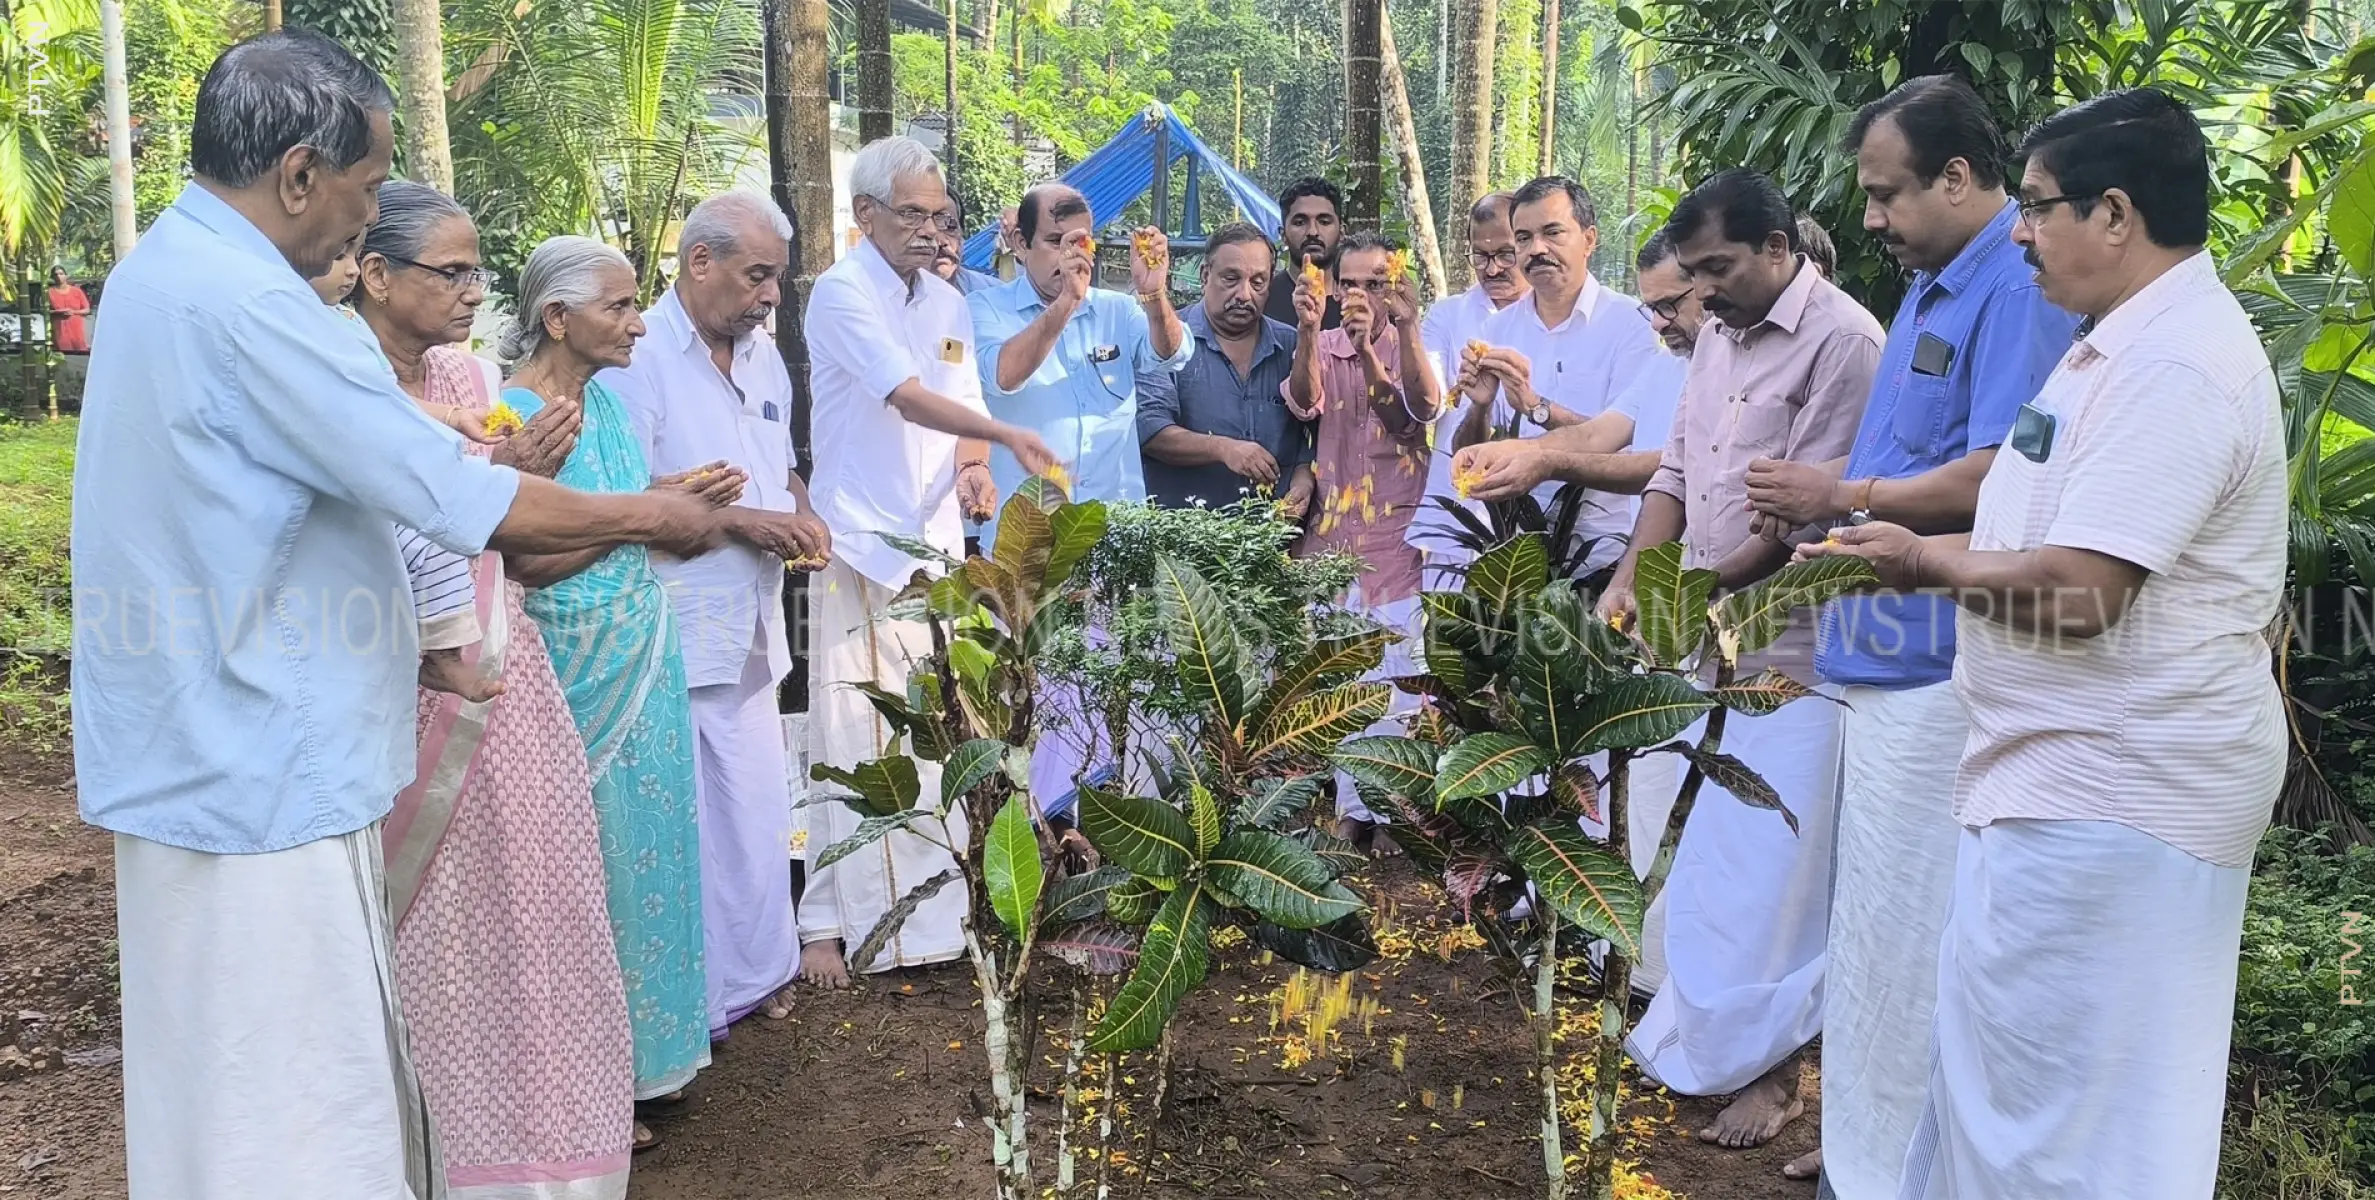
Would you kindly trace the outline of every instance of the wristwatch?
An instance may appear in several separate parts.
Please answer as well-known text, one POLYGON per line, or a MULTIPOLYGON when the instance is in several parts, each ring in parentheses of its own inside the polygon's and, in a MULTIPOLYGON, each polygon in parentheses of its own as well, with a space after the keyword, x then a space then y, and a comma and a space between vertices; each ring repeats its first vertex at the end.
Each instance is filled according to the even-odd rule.
POLYGON ((1520 413, 1523 419, 1540 428, 1547 428, 1550 420, 1550 404, 1537 396, 1538 403, 1532 408, 1520 413))
POLYGON ((1873 519, 1870 509, 1873 489, 1877 481, 1877 477, 1864 479, 1859 502, 1851 508, 1847 516, 1847 521, 1850 526, 1860 526, 1870 523, 1873 519))

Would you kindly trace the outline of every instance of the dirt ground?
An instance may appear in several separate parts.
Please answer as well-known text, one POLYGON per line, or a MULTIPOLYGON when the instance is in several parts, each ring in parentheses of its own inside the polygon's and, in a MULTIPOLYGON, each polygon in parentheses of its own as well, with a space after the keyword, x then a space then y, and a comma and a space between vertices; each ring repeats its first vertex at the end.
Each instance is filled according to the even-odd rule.
MULTIPOLYGON (((1375 872, 1386 956, 1349 979, 1334 1032, 1315 1039, 1304 1016, 1273 1023, 1288 986, 1329 985, 1241 945, 1224 951, 1209 984, 1190 999, 1178 1021, 1171 1089, 1155 1119, 1153 1055, 1122 1058, 1111 1183, 1115 1197, 1433 1197, 1496 1200, 1542 1194, 1530 1038, 1483 952, 1464 949, 1427 892, 1396 864, 1375 872)), ((973 1114, 988 1111, 970 976, 949 967, 874 977, 850 994, 807 993, 792 1020, 739 1024, 677 1112, 653 1121, 664 1143, 636 1161, 633 1200, 829 1200, 876 1195, 963 1197, 989 1193, 988 1136, 973 1114)), ((60 758, 0 757, 0 1196, 89 1200, 124 1195, 110 839, 75 820, 69 772, 60 758)), ((1630 1105, 1628 1157, 1676 1197, 1711 1200, 1812 1197, 1812 1186, 1782 1180, 1780 1165, 1814 1144, 1816 1107, 1772 1144, 1747 1154, 1711 1150, 1690 1137, 1717 1105, 1651 1090, 1630 1105)), ((1054 1182, 1056 1106, 1070 1006, 1070 976, 1051 969, 1037 999, 1044 1036, 1031 1086, 1047 1098, 1035 1152, 1042 1182, 1054 1182)), ((1094 1125, 1082 1122, 1073 1143, 1082 1179, 1093 1180, 1094 1125)))

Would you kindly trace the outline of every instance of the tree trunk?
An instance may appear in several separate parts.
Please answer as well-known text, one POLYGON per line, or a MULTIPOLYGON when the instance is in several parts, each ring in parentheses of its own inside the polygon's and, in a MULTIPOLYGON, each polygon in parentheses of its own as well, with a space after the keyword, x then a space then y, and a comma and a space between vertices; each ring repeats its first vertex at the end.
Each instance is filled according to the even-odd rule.
POLYGON ((985 52, 994 52, 997 47, 996 28, 999 15, 998 0, 981 0, 976 14, 980 22, 976 47, 985 52))
POLYGON ((763 9, 771 191, 778 206, 792 222, 790 280, 775 318, 776 343, 789 373, 793 392, 791 422, 796 468, 805 479, 811 472, 810 436, 812 405, 808 350, 803 327, 804 308, 815 281, 835 261, 834 245, 830 102, 827 73, 830 9, 828 0, 764 0, 763 9))
POLYGON ((1407 82, 1395 43, 1390 12, 1383 14, 1379 28, 1383 76, 1382 95, 1391 124, 1412 248, 1424 278, 1426 298, 1432 300, 1446 295, 1444 261, 1437 238, 1430 197, 1407 90, 1407 82))
POLYGON ((1076 976, 1071 988, 1071 1002, 1056 1140, 1057 1172, 1055 1187, 1059 1194, 1070 1195, 1076 1183, 1076 1155, 1071 1145, 1072 1124, 1079 1107, 1079 1080, 1083 1059, 1088 991, 1080 977, 1076 976))
POLYGON ((1558 1065, 1555 1042, 1555 986, 1557 970, 1557 916, 1547 903, 1538 908, 1542 935, 1537 955, 1532 1024, 1543 1108, 1539 1129, 1548 1200, 1565 1200, 1567 1191, 1558 1097, 1558 1065))
MULTIPOLYGON (((1023 1084, 1024 1069, 1031 1049, 1017 1034, 1013 999, 993 957, 968 920, 964 935, 981 997, 985 1026, 985 1050, 991 1077, 992 1114, 989 1120, 997 1200, 1038 1200, 1030 1159, 1028 1133, 1028 1096, 1023 1084)), ((1020 963, 1016 964, 1016 984, 1021 980, 1020 963)))
POLYGON ((396 72, 405 134, 407 171, 411 177, 450 194, 455 184, 447 129, 441 11, 438 0, 394 0, 391 13, 397 40, 396 72))
POLYGON ((944 79, 946 114, 945 171, 948 190, 954 195, 959 192, 959 142, 957 72, 959 29, 957 0, 947 0, 947 15, 944 60, 944 79))
POLYGON ((1378 229, 1382 218, 1381 110, 1380 106, 1383 0, 1345 0, 1345 17, 1347 104, 1346 134, 1350 179, 1346 218, 1349 227, 1359 229, 1378 229))
POLYGON ((1540 147, 1536 173, 1540 176, 1555 175, 1555 127, 1559 77, 1559 56, 1561 36, 1561 0, 1543 0, 1541 53, 1542 57, 1540 147))
POLYGON ((265 28, 267 32, 277 31, 283 27, 284 20, 282 0, 264 0, 264 12, 265 28))
POLYGON ((858 73, 859 141, 861 145, 890 136, 893 82, 893 65, 891 53, 891 26, 888 0, 856 0, 858 47, 858 73))
MULTIPOLYGON (((1468 209, 1488 190, 1493 142, 1492 117, 1498 0, 1470 0, 1462 13, 1453 103, 1453 164, 1449 208, 1451 219, 1450 245, 1465 248, 1468 236, 1468 209)), ((1451 288, 1465 288, 1473 281, 1464 252, 1447 261, 1451 288)))
POLYGON ((1438 44, 1435 60, 1435 99, 1440 106, 1447 99, 1448 75, 1450 56, 1451 0, 1437 0, 1438 44))
POLYGON ((135 173, 132 161, 124 23, 121 0, 98 0, 103 51, 103 98, 110 176, 110 195, 114 257, 119 264, 131 251, 136 240, 135 173))

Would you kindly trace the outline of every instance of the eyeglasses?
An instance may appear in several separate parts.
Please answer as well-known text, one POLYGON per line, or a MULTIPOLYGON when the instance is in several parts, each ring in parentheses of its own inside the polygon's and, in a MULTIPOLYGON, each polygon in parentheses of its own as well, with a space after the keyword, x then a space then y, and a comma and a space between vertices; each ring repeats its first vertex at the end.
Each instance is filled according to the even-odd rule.
POLYGON ((423 271, 441 277, 453 291, 464 291, 473 286, 483 289, 489 288, 495 280, 495 275, 487 270, 464 267, 436 267, 397 255, 381 252, 382 257, 399 265, 423 271))
POLYGON ((1663 301, 1643 301, 1638 304, 1638 309, 1645 319, 1660 319, 1670 322, 1676 320, 1680 308, 1689 298, 1689 292, 1663 301))
POLYGON ((911 230, 923 228, 928 224, 938 231, 946 233, 960 232, 961 225, 954 213, 939 213, 911 205, 888 209, 891 216, 902 229, 911 230))
POLYGON ((2033 230, 2042 218, 2043 213, 2057 204, 2090 201, 2102 195, 2102 190, 2081 193, 2063 194, 2032 200, 2021 200, 2017 202, 2021 222, 2033 230))
POLYGON ((1497 265, 1503 270, 1513 269, 1517 265, 1518 257, 1515 249, 1507 249, 1491 254, 1471 252, 1469 258, 1473 267, 1478 270, 1497 265))

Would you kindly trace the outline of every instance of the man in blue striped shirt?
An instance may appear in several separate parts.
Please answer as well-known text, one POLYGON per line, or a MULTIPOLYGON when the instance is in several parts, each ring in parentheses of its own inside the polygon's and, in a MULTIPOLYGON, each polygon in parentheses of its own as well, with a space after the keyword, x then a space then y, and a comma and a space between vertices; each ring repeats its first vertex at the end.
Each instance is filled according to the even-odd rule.
MULTIPOLYGON (((1752 507, 1787 526, 1881 519, 1933 534, 1970 530, 1981 481, 2016 419, 2069 346, 2077 318, 2045 301, 2011 235, 2018 209, 2005 192, 2006 143, 1977 94, 1960 80, 1939 74, 1910 81, 1860 111, 1847 138, 1867 200, 1863 225, 1915 273, 1890 332, 1851 454, 1823 465, 1757 460, 1746 480, 1752 507)), ((1823 1023, 1823 1148, 1785 1171, 1803 1179, 1819 1164, 1830 1193, 1844 1200, 1893 1199, 1906 1147, 1926 1092, 1938 946, 1951 887, 1958 829, 1949 809, 1968 726, 1949 682, 1955 651, 1953 605, 1941 596, 1873 595, 1842 599, 1825 612, 1815 665, 1823 680, 1844 686, 1843 762, 1823 1023)))

